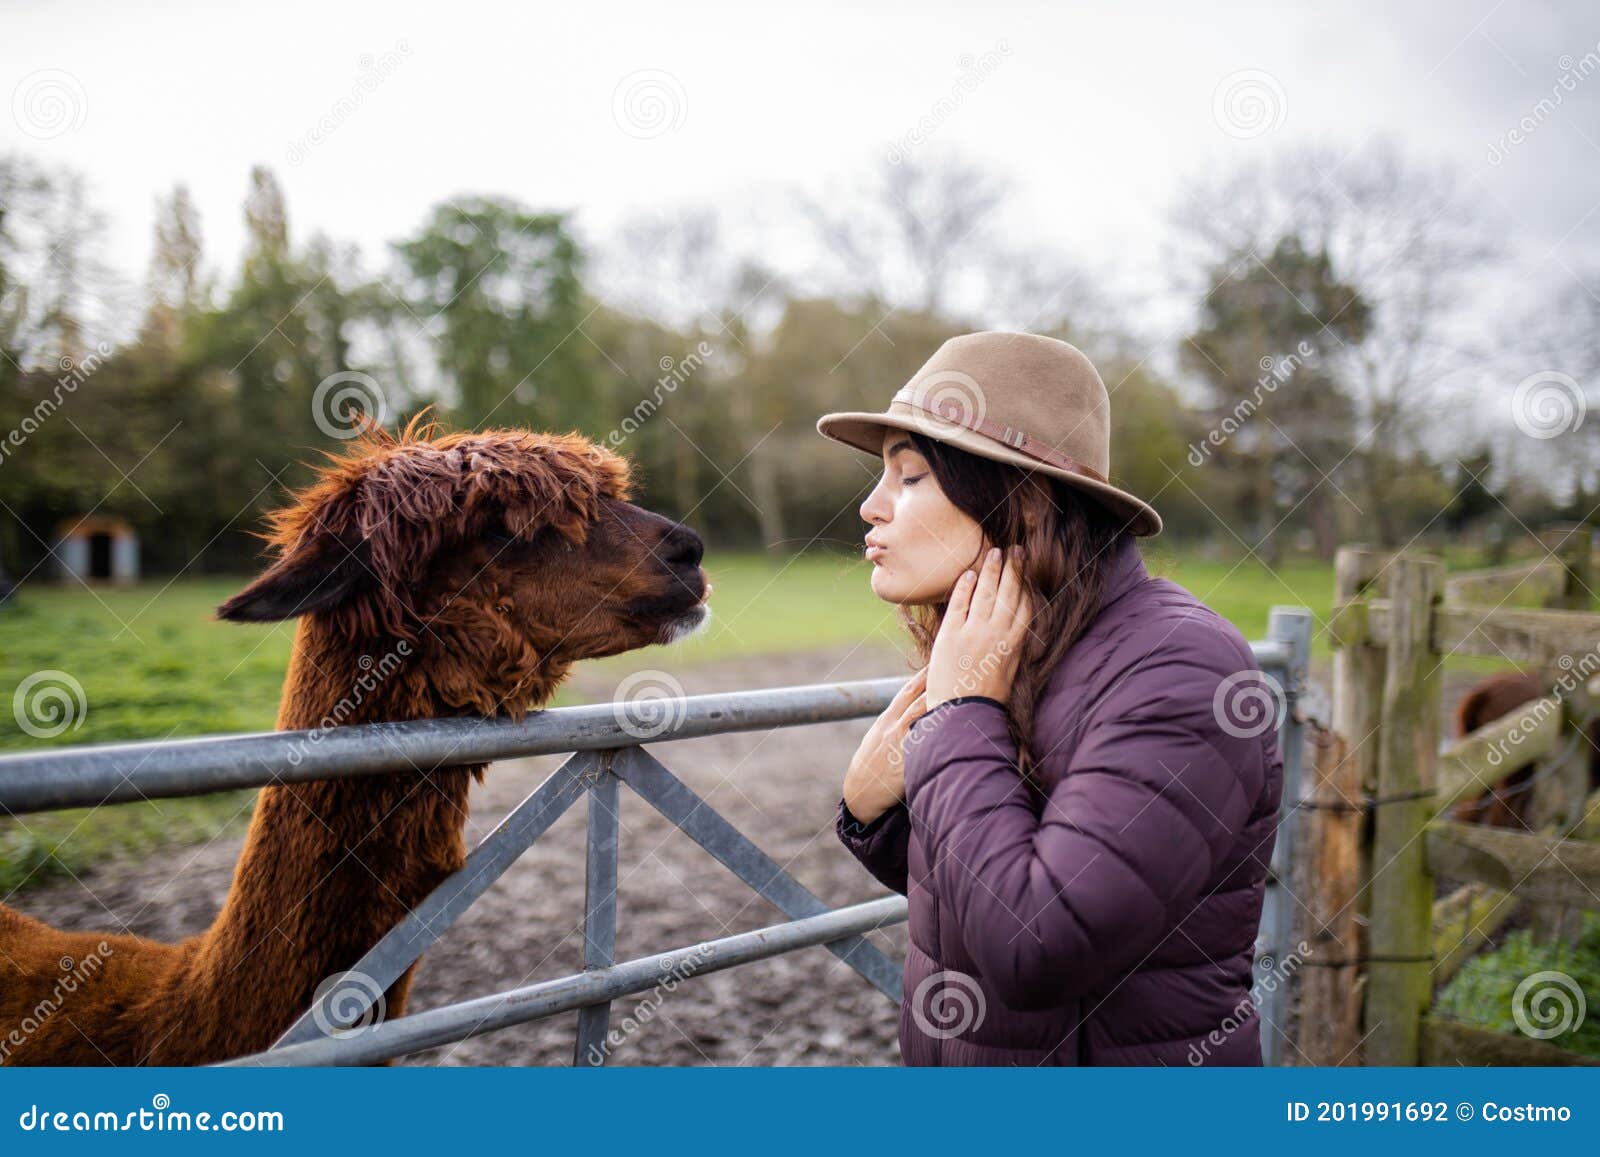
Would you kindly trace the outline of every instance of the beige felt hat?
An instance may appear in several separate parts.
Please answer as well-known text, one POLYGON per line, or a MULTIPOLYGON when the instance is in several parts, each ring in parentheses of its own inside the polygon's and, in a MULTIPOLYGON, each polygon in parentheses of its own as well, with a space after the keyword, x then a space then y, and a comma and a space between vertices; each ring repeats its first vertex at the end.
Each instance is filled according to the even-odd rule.
POLYGON ((845 412, 825 414, 816 425, 821 434, 874 455, 881 454, 885 428, 916 431, 979 456, 1049 474, 1090 495, 1126 522, 1134 535, 1151 536, 1162 530, 1161 516, 1148 503, 1110 484, 1109 395, 1096 369, 1083 353, 1068 343, 1040 335, 1006 332, 979 332, 954 337, 945 342, 896 394, 884 413, 845 412))

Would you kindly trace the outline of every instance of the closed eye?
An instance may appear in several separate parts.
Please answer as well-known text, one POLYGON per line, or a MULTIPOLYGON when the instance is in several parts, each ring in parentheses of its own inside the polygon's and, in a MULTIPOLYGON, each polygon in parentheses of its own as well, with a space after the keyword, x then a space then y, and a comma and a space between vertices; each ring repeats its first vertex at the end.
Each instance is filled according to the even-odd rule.
POLYGON ((492 555, 507 561, 512 556, 521 559, 548 552, 561 537, 550 526, 542 526, 522 534, 514 534, 501 525, 485 529, 481 535, 481 541, 492 555))

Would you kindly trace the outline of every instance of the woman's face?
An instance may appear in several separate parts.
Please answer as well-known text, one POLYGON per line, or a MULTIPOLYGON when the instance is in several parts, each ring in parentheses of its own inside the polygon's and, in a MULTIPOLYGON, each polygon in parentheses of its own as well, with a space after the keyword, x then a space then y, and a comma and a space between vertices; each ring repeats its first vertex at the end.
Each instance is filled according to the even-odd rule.
POLYGON ((887 602, 904 605, 926 605, 945 600, 959 576, 977 560, 986 544, 980 524, 955 506, 943 493, 929 465, 904 431, 888 429, 882 446, 883 474, 859 511, 871 528, 866 535, 866 555, 872 566, 871 585, 874 595, 887 602))

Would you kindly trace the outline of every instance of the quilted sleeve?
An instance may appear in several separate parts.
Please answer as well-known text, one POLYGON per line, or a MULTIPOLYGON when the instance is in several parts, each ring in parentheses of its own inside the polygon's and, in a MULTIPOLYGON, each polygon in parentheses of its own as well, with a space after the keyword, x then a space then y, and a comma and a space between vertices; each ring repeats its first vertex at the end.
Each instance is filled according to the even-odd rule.
POLYGON ((837 808, 836 831, 843 845, 876 879, 894 892, 906 895, 908 884, 909 815, 905 803, 898 804, 864 825, 855 820, 841 799, 837 808))
POLYGON ((1262 786, 1265 761, 1260 734, 1240 738, 1223 729, 1213 711, 1214 696, 1228 673, 1213 648, 1208 658, 1188 648, 1152 655, 1127 676, 1088 721, 1069 767, 1045 780, 1055 785, 1042 807, 1020 781, 1003 711, 982 701, 942 706, 917 722, 906 746, 908 800, 926 831, 934 884, 944 910, 953 911, 964 945, 1001 1002, 1018 1009, 1046 1007, 1092 991, 1135 967, 1171 935, 1243 828, 1262 786))

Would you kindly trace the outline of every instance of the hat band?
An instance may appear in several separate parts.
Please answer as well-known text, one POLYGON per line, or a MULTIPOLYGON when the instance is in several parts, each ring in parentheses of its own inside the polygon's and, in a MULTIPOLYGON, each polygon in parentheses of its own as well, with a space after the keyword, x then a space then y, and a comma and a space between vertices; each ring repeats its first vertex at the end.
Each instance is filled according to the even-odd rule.
POLYGON ((1058 451, 1048 443, 1023 431, 968 412, 958 401, 947 399, 931 408, 916 401, 912 391, 903 391, 892 400, 972 431, 999 442, 1028 457, 1071 473, 1079 474, 1109 486, 1109 481, 1104 474, 1058 451))

